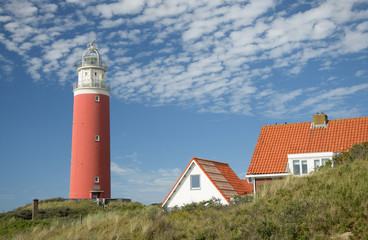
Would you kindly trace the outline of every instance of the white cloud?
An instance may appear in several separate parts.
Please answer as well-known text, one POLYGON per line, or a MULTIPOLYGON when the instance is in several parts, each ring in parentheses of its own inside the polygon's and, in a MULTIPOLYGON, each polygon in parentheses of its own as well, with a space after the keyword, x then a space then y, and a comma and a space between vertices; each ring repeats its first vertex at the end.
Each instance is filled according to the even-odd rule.
POLYGON ((121 175, 130 174, 135 172, 134 170, 127 168, 123 168, 119 166, 116 162, 111 162, 111 172, 116 174, 121 175))
POLYGON ((42 65, 42 59, 34 57, 34 58, 29 59, 27 62, 28 68, 27 72, 31 75, 34 80, 38 81, 42 78, 41 77, 39 70, 41 69, 42 65))
POLYGON ((368 38, 368 34, 367 32, 363 33, 363 32, 356 31, 346 28, 344 37, 342 41, 342 44, 344 48, 341 50, 345 53, 349 52, 358 52, 368 47, 368 41, 366 41, 368 38))
POLYGON ((123 19, 121 18, 114 20, 105 20, 101 21, 100 26, 100 28, 113 28, 118 26, 122 24, 123 23, 123 19))
POLYGON ((106 18, 110 18, 116 15, 133 14, 137 13, 141 11, 144 5, 145 1, 143 0, 136 0, 132 1, 126 0, 122 0, 117 3, 105 4, 100 4, 90 9, 91 12, 99 12, 102 16, 106 18))
POLYGON ((47 4, 43 3, 40 7, 40 11, 44 13, 53 13, 57 11, 58 7, 56 4, 47 4))
MULTIPOLYGON (((64 3, 47 4, 37 1, 16 0, 5 4, 0 17, 0 21, 4 28, 4 33, 0 33, 0 43, 8 50, 21 55, 25 64, 32 59, 39 59, 36 65, 26 64, 28 73, 37 81, 52 75, 56 82, 63 84, 70 82, 70 75, 76 72, 72 67, 73 63, 79 60, 88 42, 98 36, 101 52, 105 59, 109 58, 109 77, 115 96, 131 102, 144 102, 151 105, 176 104, 184 106, 191 106, 199 111, 223 112, 252 115, 259 109, 269 108, 269 113, 274 113, 273 99, 289 93, 303 92, 294 98, 300 100, 308 97, 303 89, 311 87, 307 83, 291 84, 283 84, 283 89, 276 84, 271 88, 264 86, 272 82, 296 81, 315 60, 322 70, 333 70, 347 53, 360 53, 368 48, 368 21, 366 8, 356 8, 358 1, 342 1, 330 0, 305 4, 301 8, 299 3, 292 4, 289 9, 282 9, 280 2, 271 0, 263 1, 180 1, 174 0, 152 1, 117 1, 113 3, 90 1, 69 0, 64 3), (28 6, 20 13, 16 9, 20 6, 28 6), (96 25, 100 32, 88 32, 96 25), (69 8, 78 8, 74 11, 64 11, 69 8)), ((280 104, 280 111, 286 111, 299 101, 285 101, 280 104)), ((334 80, 335 88, 346 86, 335 78, 325 76, 324 79, 334 80)), ((324 87, 322 82, 316 86, 316 92, 322 92, 324 87)), ((364 73, 356 71, 355 76, 362 77, 364 73)))
POLYGON ((365 74, 366 70, 358 70, 355 74, 355 76, 360 77, 364 74, 365 74))
POLYGON ((178 168, 170 169, 160 169, 148 171, 145 171, 141 169, 137 169, 133 170, 128 168, 121 167, 115 162, 110 163, 112 167, 111 169, 113 174, 112 177, 112 189, 113 197, 123 197, 130 198, 134 201, 138 201, 146 204, 157 203, 162 202, 165 197, 168 193, 171 188, 179 177, 182 171, 178 168))
POLYGON ((15 1, 11 1, 5 5, 5 9, 9 11, 14 15, 17 17, 22 18, 33 16, 37 13, 38 9, 34 4, 29 1, 25 0, 13 0, 15 1))
POLYGON ((7 22, 11 20, 11 17, 9 16, 0 16, 0 22, 7 22))

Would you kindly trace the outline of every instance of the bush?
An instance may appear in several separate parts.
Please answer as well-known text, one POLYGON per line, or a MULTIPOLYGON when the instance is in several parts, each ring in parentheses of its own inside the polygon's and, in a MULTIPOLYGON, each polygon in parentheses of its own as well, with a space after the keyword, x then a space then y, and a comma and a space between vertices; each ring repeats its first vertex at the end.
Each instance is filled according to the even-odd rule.
POLYGON ((345 162, 351 162, 357 159, 367 159, 368 157, 368 142, 362 142, 364 143, 352 145, 354 146, 351 146, 353 147, 348 150, 350 151, 342 152, 333 158, 333 160, 332 160, 335 165, 340 165, 345 162))

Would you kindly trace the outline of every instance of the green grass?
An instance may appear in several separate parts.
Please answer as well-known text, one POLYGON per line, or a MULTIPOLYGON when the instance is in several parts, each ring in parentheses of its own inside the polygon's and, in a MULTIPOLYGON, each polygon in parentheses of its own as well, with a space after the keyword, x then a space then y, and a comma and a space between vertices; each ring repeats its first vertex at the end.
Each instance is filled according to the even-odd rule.
POLYGON ((239 199, 237 204, 229 206, 220 206, 214 201, 207 204, 190 204, 181 209, 176 209, 169 213, 158 206, 147 206, 137 203, 111 202, 104 209, 88 201, 77 202, 57 201, 40 202, 40 214, 35 221, 29 220, 30 206, 26 206, 9 213, 0 214, 0 238, 7 239, 179 239, 332 239, 368 239, 368 158, 342 163, 333 169, 326 167, 307 177, 289 177, 284 180, 267 185, 258 193, 252 202, 249 198, 239 199))

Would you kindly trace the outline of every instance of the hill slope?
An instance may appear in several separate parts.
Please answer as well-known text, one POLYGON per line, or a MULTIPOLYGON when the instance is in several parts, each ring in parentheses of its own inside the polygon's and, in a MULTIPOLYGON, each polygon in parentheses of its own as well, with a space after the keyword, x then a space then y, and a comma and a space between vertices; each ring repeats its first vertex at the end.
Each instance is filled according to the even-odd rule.
POLYGON ((138 203, 110 203, 105 210, 92 203, 83 202, 70 204, 70 202, 58 202, 40 203, 41 213, 38 220, 34 221, 23 219, 19 215, 21 211, 25 211, 31 207, 20 208, 15 212, 0 214, 0 234, 5 238, 12 237, 16 239, 180 239, 184 238, 195 239, 323 239, 331 237, 339 239, 349 236, 358 239, 368 238, 368 158, 345 163, 332 169, 327 167, 310 176, 301 178, 291 177, 283 181, 268 186, 257 194, 256 200, 247 203, 246 199, 235 205, 229 206, 218 206, 215 201, 205 204, 191 204, 182 209, 167 213, 157 206, 145 206, 138 203))

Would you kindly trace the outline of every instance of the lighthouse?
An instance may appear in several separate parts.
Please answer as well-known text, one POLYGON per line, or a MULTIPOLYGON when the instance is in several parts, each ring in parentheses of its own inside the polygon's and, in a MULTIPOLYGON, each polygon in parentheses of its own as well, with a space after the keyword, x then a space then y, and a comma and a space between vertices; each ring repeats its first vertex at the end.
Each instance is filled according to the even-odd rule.
POLYGON ((110 91, 109 85, 106 81, 106 66, 103 62, 98 50, 93 46, 95 40, 87 45, 87 49, 82 56, 82 60, 77 69, 78 73, 78 80, 73 86, 74 97, 73 116, 72 144, 71 157, 70 194, 71 199, 111 198, 110 156, 110 105, 109 101, 110 91))

